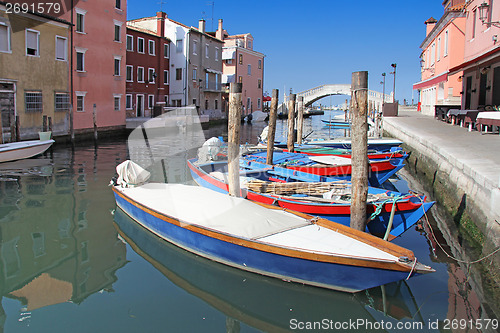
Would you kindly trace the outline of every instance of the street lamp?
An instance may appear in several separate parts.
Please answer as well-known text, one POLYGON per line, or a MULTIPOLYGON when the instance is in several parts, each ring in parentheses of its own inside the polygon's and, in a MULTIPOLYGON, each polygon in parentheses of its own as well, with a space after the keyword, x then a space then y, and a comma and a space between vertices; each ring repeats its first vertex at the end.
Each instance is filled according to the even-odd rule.
POLYGON ((382 73, 383 81, 382 81, 379 83, 384 85, 383 86, 382 105, 383 106, 385 102, 385 87, 386 73, 384 73, 386 72, 382 73))
POLYGON ((482 24, 487 24, 485 25, 491 26, 492 25, 496 27, 500 27, 500 21, 496 21, 492 22, 493 21, 488 22, 489 13, 490 7, 490 5, 485 2, 482 3, 482 4, 478 6, 479 18, 481 20, 482 24))
POLYGON ((394 64, 390 64, 392 65, 390 66, 394 68, 394 72, 389 73, 394 75, 393 92, 393 103, 395 103, 395 95, 396 79, 396 68, 397 64, 396 63, 392 63, 394 64))

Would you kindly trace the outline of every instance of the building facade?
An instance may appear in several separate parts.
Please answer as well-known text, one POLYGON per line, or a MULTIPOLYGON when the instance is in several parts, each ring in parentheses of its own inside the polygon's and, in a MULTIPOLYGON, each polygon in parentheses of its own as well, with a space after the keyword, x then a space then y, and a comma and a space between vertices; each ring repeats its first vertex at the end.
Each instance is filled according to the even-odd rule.
POLYGON ((170 64, 169 60, 170 50, 170 42, 167 38, 158 36, 155 32, 136 27, 127 26, 126 43, 127 52, 126 61, 126 90, 125 103, 127 118, 134 117, 149 117, 155 115, 154 108, 156 106, 161 107, 169 104, 169 100, 170 64))
POLYGON ((69 82, 70 64, 69 56, 70 22, 47 16, 31 13, 7 14, 5 4, 0 1, 0 105, 2 125, 2 131, 1 136, 2 142, 38 138, 38 132, 42 130, 43 116, 49 118, 55 135, 67 134, 69 128, 70 88, 69 82), (18 117, 20 138, 15 137, 15 117, 18 117))
POLYGON ((242 100, 243 106, 242 115, 248 115, 255 111, 262 111, 263 107, 263 84, 264 62, 264 54, 254 51, 253 46, 254 40, 251 34, 230 35, 223 28, 223 22, 220 18, 215 36, 219 39, 224 41, 222 57, 223 63, 223 79, 222 83, 226 85, 237 82, 242 83, 242 100))
POLYGON ((465 6, 466 18, 465 39, 464 58, 461 64, 451 69, 450 72, 455 73, 463 72, 462 83, 462 101, 461 105, 462 109, 482 109, 486 106, 500 106, 500 44, 499 40, 500 30, 500 2, 493 0, 473 0, 467 2, 465 6), (484 16, 481 15, 481 7, 485 7, 484 16))
POLYGON ((129 21, 127 25, 153 31, 160 36, 168 38, 171 42, 170 59, 169 102, 170 106, 177 106, 196 105, 201 115, 205 115, 213 119, 224 117, 221 111, 221 90, 222 68, 222 41, 205 32, 205 21, 200 21, 198 28, 187 26, 168 18, 165 13, 160 12, 154 17, 148 17, 129 21), (158 20, 164 20, 164 32, 160 31, 158 20))
POLYGON ((73 126, 76 134, 83 134, 92 130, 94 126, 94 119, 99 130, 112 130, 125 128, 125 120, 126 30, 126 0, 103 0, 99 1, 79 1, 73 9, 65 13, 62 18, 73 23, 70 58, 71 63, 70 90, 72 91, 71 100, 73 107, 73 126))
POLYGON ((431 18, 425 22, 426 26, 426 37, 420 46, 422 50, 421 57, 421 81, 413 85, 413 88, 419 91, 420 95, 421 110, 423 114, 434 115, 436 105, 456 106, 457 109, 460 106, 462 86, 461 81, 461 72, 450 73, 450 69, 463 62, 464 52, 466 19, 464 11, 465 0, 449 0, 442 2, 445 8, 445 12, 439 21, 431 18))

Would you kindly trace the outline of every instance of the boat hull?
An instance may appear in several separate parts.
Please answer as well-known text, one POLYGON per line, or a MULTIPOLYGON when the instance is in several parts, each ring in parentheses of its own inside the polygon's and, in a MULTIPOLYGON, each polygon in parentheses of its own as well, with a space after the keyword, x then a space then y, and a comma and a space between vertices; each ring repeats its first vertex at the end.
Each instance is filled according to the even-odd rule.
MULTIPOLYGON (((275 248, 243 239, 236 239, 228 236, 224 237, 204 229, 190 228, 184 226, 183 221, 179 221, 175 217, 163 215, 150 209, 114 188, 114 192, 117 205, 133 219, 145 228, 167 241, 181 248, 206 258, 244 270, 289 281, 301 283, 331 289, 349 292, 355 292, 406 278, 409 271, 388 269, 382 265, 370 267, 359 265, 346 259, 347 264, 342 264, 308 259, 306 255, 302 258, 285 249, 275 248)), ((192 206, 197 206, 195 201, 192 206)))
POLYGON ((0 145, 0 162, 6 162, 29 158, 30 158, 43 153, 54 143, 54 140, 46 140, 42 141, 38 140, 34 140, 30 141, 26 141, 16 142, 0 145))

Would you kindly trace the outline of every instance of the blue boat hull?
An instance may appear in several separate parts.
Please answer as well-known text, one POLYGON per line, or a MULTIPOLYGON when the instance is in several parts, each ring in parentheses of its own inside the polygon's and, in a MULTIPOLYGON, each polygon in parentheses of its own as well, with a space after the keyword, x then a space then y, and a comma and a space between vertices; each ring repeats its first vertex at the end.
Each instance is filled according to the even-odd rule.
MULTIPOLYGON (((172 223, 172 217, 165 217, 149 212, 147 208, 115 191, 116 204, 131 217, 144 227, 169 242, 189 251, 212 260, 245 270, 290 281, 302 283, 332 289, 350 292, 355 292, 388 283, 404 279, 408 276, 408 272, 369 267, 363 267, 352 265, 308 260, 259 250, 202 234, 172 223)), ((197 206, 194 201, 193 207, 197 206)))

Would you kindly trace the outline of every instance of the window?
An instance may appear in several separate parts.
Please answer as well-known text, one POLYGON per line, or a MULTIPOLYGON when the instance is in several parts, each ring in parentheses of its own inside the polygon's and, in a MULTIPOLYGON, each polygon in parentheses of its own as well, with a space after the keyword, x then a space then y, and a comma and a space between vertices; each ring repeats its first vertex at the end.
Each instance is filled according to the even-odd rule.
POLYGON ((440 60, 441 46, 441 38, 438 38, 437 45, 437 51, 436 58, 438 62, 440 60))
POLYGON ((205 46, 205 52, 206 58, 209 58, 209 46, 207 43, 205 46))
POLYGON ((169 46, 168 44, 164 44, 164 58, 169 58, 169 46))
POLYGON ((76 111, 79 112, 84 112, 85 110, 85 98, 86 92, 81 92, 77 91, 75 92, 76 96, 76 111))
POLYGON ((262 60, 258 60, 258 69, 262 69, 262 60))
POLYGON ((80 72, 84 72, 85 70, 85 53, 87 49, 78 47, 75 47, 76 53, 76 71, 80 72))
POLYGON ((39 56, 39 37, 40 33, 38 31, 34 30, 26 29, 26 55, 33 56, 39 56))
POLYGON ((69 93, 55 93, 55 110, 56 112, 63 111, 68 111, 69 109, 70 101, 70 97, 69 93))
POLYGON ((239 64, 243 64, 243 56, 241 53, 239 56, 239 64))
POLYGON ((209 74, 207 71, 205 79, 205 88, 208 89, 209 89, 209 74))
POLYGON ((435 61, 435 46, 434 42, 431 46, 431 65, 434 65, 435 61))
POLYGON ((121 9, 121 0, 116 0, 115 7, 115 8, 120 9, 121 9))
POLYGON ((217 46, 215 49, 215 61, 219 61, 219 49, 217 46))
POLYGON ((447 56, 448 52, 448 30, 445 31, 444 44, 444 56, 447 56))
POLYGON ((233 61, 232 59, 228 59, 227 61, 226 59, 226 64, 229 65, 230 65, 234 62, 233 61))
POLYGON ((126 109, 133 109, 132 100, 132 96, 131 94, 127 94, 126 97, 126 109))
POLYGON ((153 108, 154 106, 154 95, 148 95, 148 106, 149 108, 153 108))
POLYGON ((197 79, 197 70, 198 69, 194 68, 192 74, 192 79, 195 80, 197 79))
POLYGON ((116 96, 115 94, 114 99, 114 110, 116 111, 120 111, 120 108, 121 96, 116 96))
POLYGON ((87 11, 85 10, 79 9, 77 8, 75 9, 76 13, 76 24, 75 31, 81 33, 85 33, 85 20, 84 18, 87 11))
POLYGON ((260 109, 261 107, 261 100, 262 99, 258 98, 257 108, 260 109))
POLYGON ((42 112, 43 110, 42 92, 40 91, 26 91, 25 94, 25 111, 29 113, 32 112, 42 112))
POLYGON ((116 76, 120 76, 121 57, 122 56, 115 56, 114 59, 114 75, 116 76))
POLYGON ((178 39, 177 41, 176 39, 176 53, 182 53, 183 51, 183 41, 182 39, 178 39))
POLYGON ((165 85, 168 85, 169 83, 169 72, 168 70, 164 70, 163 81, 165 85))
POLYGON ((142 82, 143 84, 144 80, 144 68, 142 67, 138 67, 137 70, 137 82, 142 82))
POLYGON ((131 82, 133 82, 133 66, 131 65, 127 65, 126 68, 126 81, 131 82))
POLYGON ((238 79, 238 83, 242 83, 243 79, 242 81, 242 76, 239 76, 238 79))
POLYGON ((262 88, 262 84, 260 83, 262 83, 261 79, 258 79, 258 89, 261 89, 262 88))
POLYGON ((209 102, 207 98, 205 101, 205 110, 208 110, 209 104, 209 102))
POLYGON ((193 41, 193 55, 197 55, 198 49, 198 43, 197 41, 193 41))
POLYGON ((182 68, 176 68, 176 80, 182 80, 182 68))
POLYGON ((0 52, 9 52, 11 51, 10 38, 10 27, 5 24, 1 22, 0 23, 0 52))
POLYGON ((65 61, 67 60, 67 38, 59 36, 56 36, 55 43, 56 47, 55 51, 56 55, 56 60, 65 61))
POLYGON ((471 39, 474 39, 475 37, 476 27, 477 15, 477 11, 475 8, 473 12, 472 25, 472 35, 471 39))
POLYGON ((115 22, 114 31, 114 41, 120 42, 121 40, 121 26, 116 24, 115 22))
POLYGON ((82 52, 78 52, 77 50, 76 55, 76 70, 79 71, 84 71, 84 53, 82 52))
POLYGON ((155 74, 155 70, 153 68, 149 68, 148 71, 148 83, 155 83, 155 79, 156 75, 155 74))
POLYGON ((129 51, 133 51, 133 36, 129 35, 126 35, 126 50, 129 51))
POLYGON ((248 64, 247 69, 247 75, 251 75, 251 66, 252 65, 248 64))
POLYGON ((218 101, 216 98, 215 103, 215 108, 217 111, 218 107, 218 101))
POLYGON ((144 42, 144 38, 138 37, 137 40, 137 52, 141 53, 145 53, 144 48, 145 47, 144 42))
POLYGON ((155 53, 155 41, 153 40, 149 40, 148 43, 149 43, 149 47, 148 52, 149 50, 149 55, 153 55, 154 57, 155 53))

